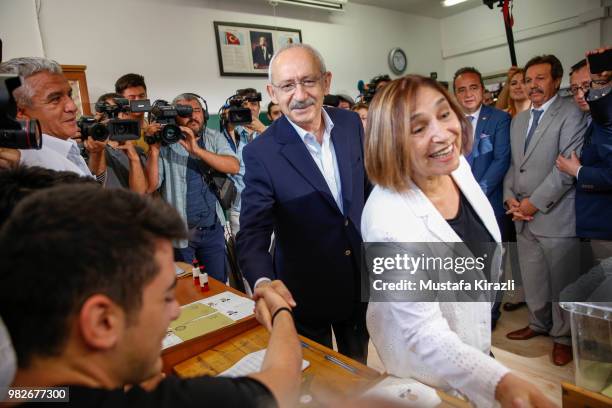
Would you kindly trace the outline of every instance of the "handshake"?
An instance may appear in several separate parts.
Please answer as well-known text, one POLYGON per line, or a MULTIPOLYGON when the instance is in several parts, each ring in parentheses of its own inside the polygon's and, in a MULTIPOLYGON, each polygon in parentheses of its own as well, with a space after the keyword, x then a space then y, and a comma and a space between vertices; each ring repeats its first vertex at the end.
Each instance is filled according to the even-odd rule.
POLYGON ((271 331, 276 318, 280 319, 282 314, 286 314, 292 316, 291 309, 297 305, 291 294, 282 281, 277 280, 269 282, 263 282, 256 286, 252 299, 256 302, 255 311, 255 315, 258 321, 270 331, 271 331))

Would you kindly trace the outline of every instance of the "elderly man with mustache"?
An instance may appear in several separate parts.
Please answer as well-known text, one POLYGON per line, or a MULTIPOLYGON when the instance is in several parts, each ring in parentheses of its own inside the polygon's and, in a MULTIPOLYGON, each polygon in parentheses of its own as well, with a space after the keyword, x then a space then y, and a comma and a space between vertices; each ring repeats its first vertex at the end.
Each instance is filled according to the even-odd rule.
POLYGON ((366 304, 360 301, 359 273, 361 237, 360 233, 361 215, 369 185, 365 175, 363 163, 363 128, 356 112, 322 106, 324 95, 329 92, 332 74, 326 70, 322 56, 312 47, 302 44, 290 44, 279 50, 270 61, 268 91, 273 101, 279 105, 284 115, 244 148, 243 157, 246 170, 237 246, 240 267, 252 287, 276 286, 294 308, 295 322, 299 333, 327 346, 332 347, 332 326, 340 353, 366 362, 368 337, 365 323, 366 304), (274 258, 268 251, 273 231, 276 239, 274 258))
POLYGON ((178 210, 189 229, 189 240, 173 241, 175 260, 191 263, 194 258, 206 266, 206 272, 211 276, 223 282, 227 280, 225 265, 225 251, 224 228, 226 221, 223 210, 214 192, 202 176, 209 167, 221 173, 237 174, 239 170, 239 160, 221 133, 206 127, 206 115, 199 96, 192 93, 183 93, 174 98, 173 105, 189 105, 192 109, 192 114, 188 117, 176 117, 184 136, 178 143, 163 145, 156 143, 150 146, 146 169, 149 193, 159 189, 163 198, 178 210))
POLYGON ((573 151, 580 151, 587 126, 586 118, 571 99, 565 99, 557 95, 564 71, 559 60, 553 54, 533 57, 525 66, 525 83, 532 108, 515 116, 511 125, 511 164, 504 181, 504 201, 508 214, 512 214, 516 226, 518 251, 522 278, 529 314, 529 325, 525 328, 508 333, 507 337, 514 340, 525 340, 540 335, 551 335, 554 343, 552 358, 554 365, 565 365, 572 360, 569 315, 559 307, 558 300, 560 291, 579 277, 579 242, 576 236, 575 215, 575 177, 560 171, 555 164, 558 155, 569 157, 573 151))

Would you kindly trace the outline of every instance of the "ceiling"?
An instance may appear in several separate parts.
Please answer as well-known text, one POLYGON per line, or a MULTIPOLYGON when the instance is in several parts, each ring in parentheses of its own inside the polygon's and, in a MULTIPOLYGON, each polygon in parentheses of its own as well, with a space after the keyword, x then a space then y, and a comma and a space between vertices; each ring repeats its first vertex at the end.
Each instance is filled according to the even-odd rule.
POLYGON ((469 0, 463 3, 449 7, 443 7, 440 0, 349 0, 349 8, 351 3, 364 4, 377 7, 400 11, 412 14, 436 18, 443 18, 477 7, 485 7, 482 0, 469 0))

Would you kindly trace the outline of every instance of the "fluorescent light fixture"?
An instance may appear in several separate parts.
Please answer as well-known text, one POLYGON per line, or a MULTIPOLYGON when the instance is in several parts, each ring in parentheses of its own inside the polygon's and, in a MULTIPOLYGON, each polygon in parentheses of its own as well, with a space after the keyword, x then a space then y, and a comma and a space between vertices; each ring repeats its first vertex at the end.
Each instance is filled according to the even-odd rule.
POLYGON ((442 4, 444 7, 448 7, 456 5, 464 2, 468 0, 443 0, 442 3, 442 4))

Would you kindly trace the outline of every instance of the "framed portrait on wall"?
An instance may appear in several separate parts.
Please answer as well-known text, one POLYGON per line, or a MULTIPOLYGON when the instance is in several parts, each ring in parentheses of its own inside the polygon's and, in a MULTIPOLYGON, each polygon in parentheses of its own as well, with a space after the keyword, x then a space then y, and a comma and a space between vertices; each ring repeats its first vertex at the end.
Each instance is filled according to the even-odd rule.
POLYGON ((272 57, 275 51, 288 43, 302 43, 301 30, 266 26, 214 21, 214 25, 220 74, 224 76, 248 76, 265 77, 272 57))
POLYGON ((78 109, 77 118, 83 115, 91 115, 91 106, 88 93, 87 82, 85 73, 86 69, 86 65, 61 65, 64 75, 67 79, 72 89, 72 98, 78 109))

